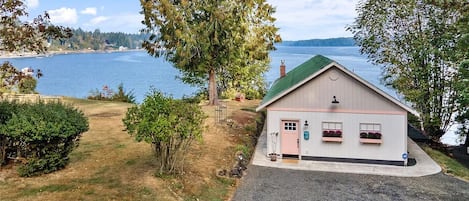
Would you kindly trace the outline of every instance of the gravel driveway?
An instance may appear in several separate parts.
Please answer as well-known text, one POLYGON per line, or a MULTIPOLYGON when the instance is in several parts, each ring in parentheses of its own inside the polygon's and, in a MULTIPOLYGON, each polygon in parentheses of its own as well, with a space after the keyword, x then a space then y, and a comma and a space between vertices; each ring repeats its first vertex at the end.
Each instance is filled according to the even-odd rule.
POLYGON ((374 200, 404 201, 417 200, 442 200, 447 201, 454 200, 469 201, 469 183, 440 173, 435 175, 420 177, 410 177, 412 178, 340 173, 292 170, 250 165, 248 168, 247 174, 241 181, 236 193, 233 198, 233 201, 272 201, 276 200, 283 201, 311 201, 316 200, 320 201, 329 200, 374 200))

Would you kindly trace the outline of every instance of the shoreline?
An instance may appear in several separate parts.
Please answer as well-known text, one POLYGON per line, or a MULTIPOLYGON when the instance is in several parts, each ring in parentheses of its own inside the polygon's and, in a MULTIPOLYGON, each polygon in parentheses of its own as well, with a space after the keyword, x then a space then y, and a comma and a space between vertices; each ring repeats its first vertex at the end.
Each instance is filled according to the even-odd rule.
POLYGON ((30 52, 20 53, 17 52, 13 53, 9 52, 5 54, 4 52, 0 52, 0 59, 8 59, 29 58, 36 58, 49 57, 57 55, 74 54, 83 54, 104 53, 108 53, 123 52, 142 51, 146 51, 143 49, 126 49, 124 50, 77 50, 47 51, 46 53, 42 54, 38 54, 34 52, 30 52))

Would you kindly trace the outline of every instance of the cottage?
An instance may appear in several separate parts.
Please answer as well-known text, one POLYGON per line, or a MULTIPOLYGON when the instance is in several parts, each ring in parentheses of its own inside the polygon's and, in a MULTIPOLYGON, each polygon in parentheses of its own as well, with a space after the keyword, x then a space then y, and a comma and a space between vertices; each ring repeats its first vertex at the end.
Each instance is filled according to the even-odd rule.
POLYGON ((289 157, 297 158, 301 160, 318 160, 403 165, 407 162, 407 112, 419 115, 415 111, 336 62, 321 55, 317 55, 285 74, 285 66, 282 61, 280 72, 281 77, 275 81, 256 111, 267 109, 267 152, 280 158, 289 157))

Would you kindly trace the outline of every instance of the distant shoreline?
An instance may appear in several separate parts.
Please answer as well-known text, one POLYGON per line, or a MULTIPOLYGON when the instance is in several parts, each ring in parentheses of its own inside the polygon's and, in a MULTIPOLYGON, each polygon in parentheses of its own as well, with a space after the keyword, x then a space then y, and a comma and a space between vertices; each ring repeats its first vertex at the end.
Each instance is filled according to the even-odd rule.
POLYGON ((38 54, 34 52, 30 52, 20 53, 17 52, 13 53, 9 52, 5 54, 3 53, 0 54, 0 59, 7 59, 28 58, 32 58, 49 57, 57 55, 76 54, 100 53, 106 53, 123 52, 140 51, 144 51, 144 49, 127 49, 123 50, 75 50, 55 51, 48 51, 44 54, 38 54))

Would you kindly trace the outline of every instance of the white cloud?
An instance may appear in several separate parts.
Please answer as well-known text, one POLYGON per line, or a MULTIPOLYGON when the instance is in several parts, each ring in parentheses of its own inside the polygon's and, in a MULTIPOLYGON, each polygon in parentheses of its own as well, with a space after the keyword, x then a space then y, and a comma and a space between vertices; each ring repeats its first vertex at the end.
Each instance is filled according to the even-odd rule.
POLYGON ((90 20, 91 21, 87 24, 92 25, 97 25, 110 19, 108 18, 110 17, 101 16, 97 16, 99 17, 96 17, 90 20))
POLYGON ((137 33, 144 26, 140 23, 144 16, 140 14, 130 14, 121 13, 111 16, 99 16, 94 18, 87 22, 88 23, 83 24, 85 29, 90 30, 99 29, 103 32, 118 32, 133 33, 137 33))
POLYGON ((39 5, 39 0, 26 0, 26 4, 29 9, 34 9, 38 7, 39 5))
POLYGON ((87 8, 83 9, 85 10, 80 11, 81 14, 96 15, 97 13, 97 8, 95 7, 89 7, 87 8))
POLYGON ((78 20, 76 9, 72 8, 67 8, 63 7, 58 9, 48 11, 48 12, 50 16, 52 24, 53 23, 61 24, 65 24, 69 25, 76 24, 78 20))
POLYGON ((355 8, 358 0, 337 0, 333 1, 319 0, 297 0, 293 1, 275 0, 267 0, 271 4, 276 8, 276 12, 273 16, 277 18, 276 25, 280 28, 279 32, 284 40, 293 40, 317 38, 324 38, 350 36, 352 35, 345 30, 345 26, 352 23, 356 15, 355 8))

